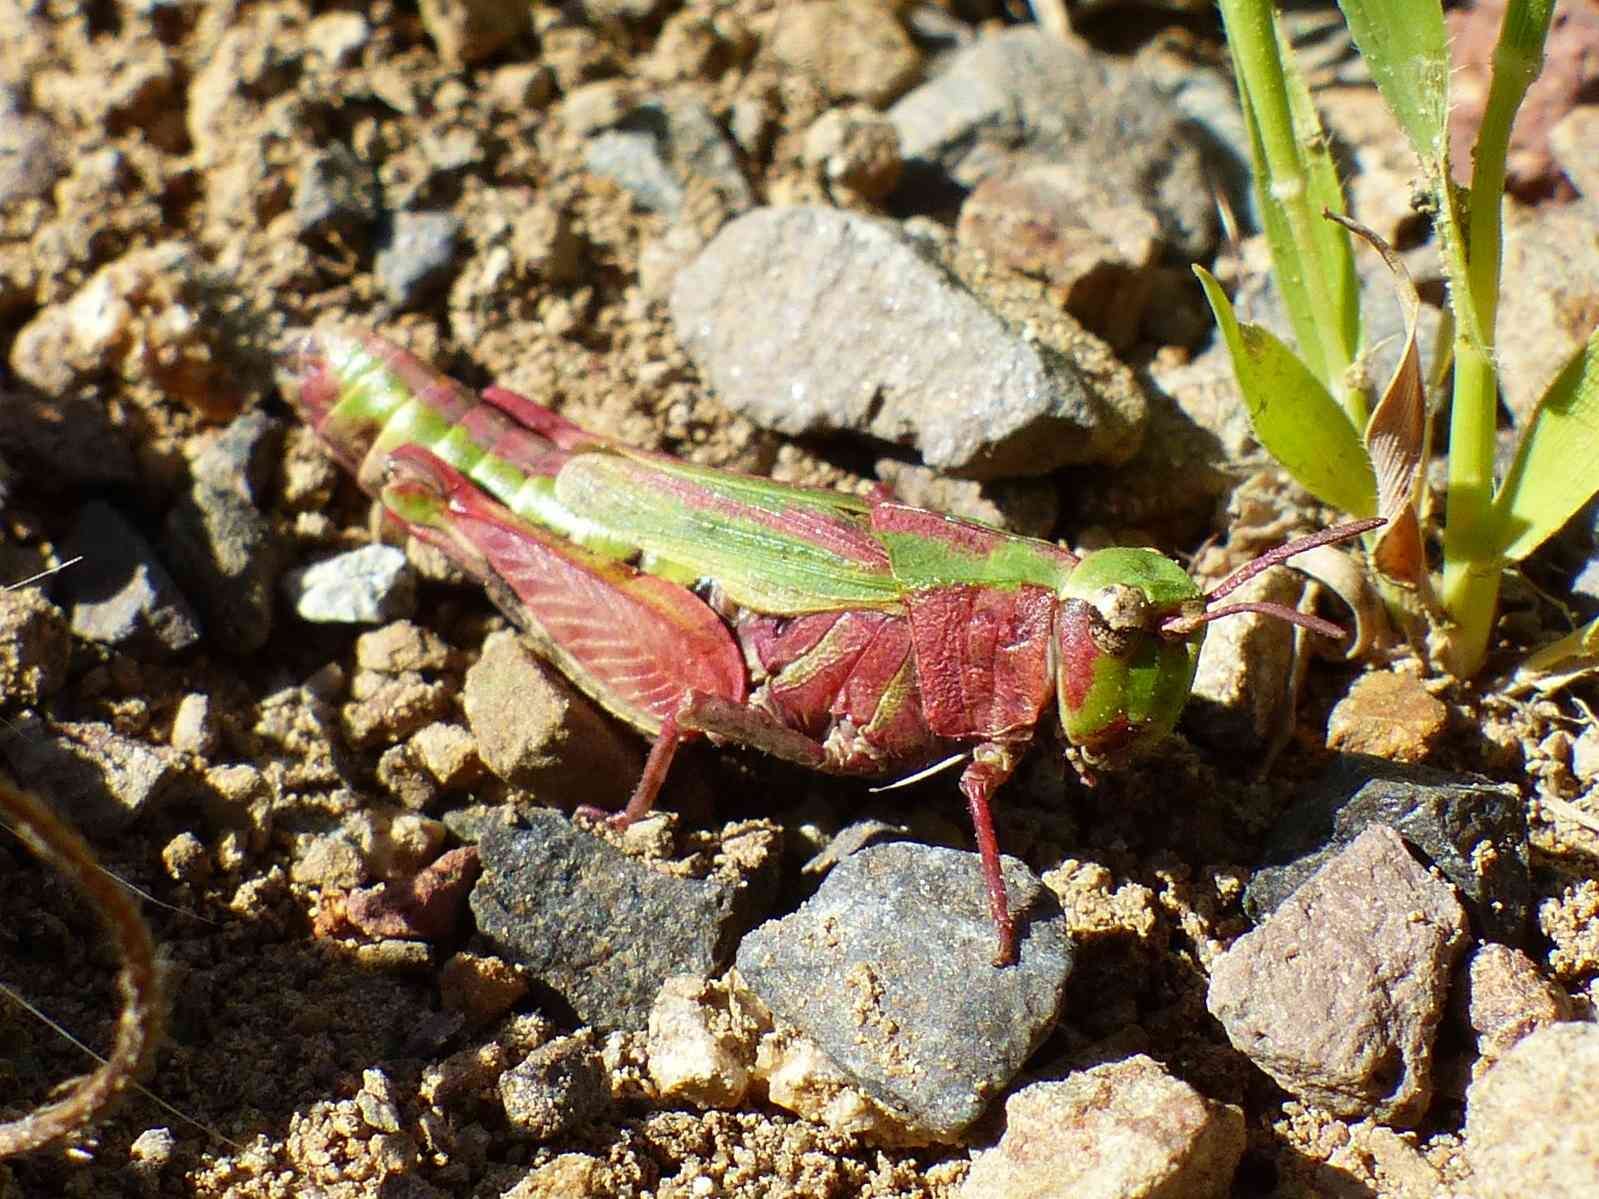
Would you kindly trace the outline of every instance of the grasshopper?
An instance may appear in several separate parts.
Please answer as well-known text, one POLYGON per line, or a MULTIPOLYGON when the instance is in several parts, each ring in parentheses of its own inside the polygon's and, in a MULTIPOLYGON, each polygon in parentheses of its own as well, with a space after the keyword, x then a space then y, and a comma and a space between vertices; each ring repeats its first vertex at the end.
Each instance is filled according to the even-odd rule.
POLYGON ((687 463, 591 433, 523 396, 494 386, 477 395, 375 335, 320 331, 309 334, 286 358, 292 401, 331 452, 400 525, 477 576, 538 652, 606 710, 655 740, 638 783, 617 825, 649 812, 681 741, 692 736, 756 747, 782 759, 836 775, 880 776, 965 763, 959 782, 970 812, 997 939, 996 965, 1015 962, 1016 942, 990 810, 991 795, 1009 778, 1052 699, 1078 772, 1150 745, 1171 731, 1189 694, 1207 622, 1243 610, 1267 612, 1329 636, 1343 635, 1337 626, 1278 604, 1216 602, 1255 574, 1313 546, 1349 539, 1381 522, 1347 524, 1275 548, 1204 594, 1179 565, 1152 549, 1106 548, 1078 557, 1057 545, 890 500, 794 486, 687 463))

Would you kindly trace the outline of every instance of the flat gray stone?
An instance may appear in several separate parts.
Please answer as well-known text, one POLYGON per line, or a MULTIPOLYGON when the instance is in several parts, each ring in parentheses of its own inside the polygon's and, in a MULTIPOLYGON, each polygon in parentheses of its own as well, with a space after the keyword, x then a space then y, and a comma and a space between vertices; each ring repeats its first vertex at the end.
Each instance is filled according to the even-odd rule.
POLYGON ((1002 318, 896 225, 831 208, 757 208, 726 225, 696 259, 677 274, 670 296, 676 333, 722 402, 760 426, 793 436, 850 432, 916 448, 929 467, 979 479, 1044 474, 1066 465, 1124 460, 1136 450, 1145 413, 1142 395, 1130 396, 1073 364, 1065 355, 1002 318))
POLYGON ((1258 922, 1371 824, 1389 826, 1457 888, 1485 938, 1519 945, 1527 936, 1532 904, 1525 808, 1516 787, 1481 778, 1354 754, 1343 756, 1280 820, 1268 838, 1264 867, 1256 871, 1244 895, 1245 910, 1258 922))
POLYGON ((284 591, 300 618, 309 622, 381 624, 412 615, 416 605, 416 576, 401 549, 385 545, 368 545, 286 573, 283 583, 284 591))
POLYGON ((498 954, 524 965, 535 982, 565 1001, 581 1022, 602 1029, 645 1029, 651 1005, 665 978, 682 973, 709 978, 727 966, 739 935, 765 911, 776 878, 764 870, 738 884, 675 877, 635 860, 553 810, 529 811, 525 830, 494 825, 484 830, 479 845, 483 872, 469 899, 481 933, 498 954))
POLYGON ((1018 929, 1019 963, 1002 969, 992 965, 995 940, 976 854, 899 842, 865 849, 834 867, 813 898, 794 914, 758 927, 740 946, 736 965, 747 984, 777 1017, 814 1041, 857 1086, 900 1116, 906 1127, 933 1140, 951 1140, 983 1112, 1057 1022, 1073 957, 1063 915, 1053 895, 1018 860, 1004 858, 1007 888, 1018 929))
POLYGON ((200 640, 199 622, 192 608, 146 539, 118 510, 100 501, 91 501, 84 506, 63 550, 66 556, 81 558, 70 571, 63 572, 62 589, 73 632, 80 638, 121 647, 132 652, 177 653, 200 640))

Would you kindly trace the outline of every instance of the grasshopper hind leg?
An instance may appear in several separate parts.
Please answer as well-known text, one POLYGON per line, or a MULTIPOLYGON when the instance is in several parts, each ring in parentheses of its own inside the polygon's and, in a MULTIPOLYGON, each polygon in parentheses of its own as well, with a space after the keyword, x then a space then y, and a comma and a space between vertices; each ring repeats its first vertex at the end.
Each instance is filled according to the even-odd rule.
POLYGON ((651 811, 669 770, 682 738, 678 715, 674 712, 665 718, 647 759, 643 771, 627 804, 621 811, 609 813, 593 805, 580 805, 572 812, 575 819, 596 823, 603 822, 615 829, 625 829, 651 811))
POLYGON ((676 710, 664 718, 639 780, 624 810, 609 814, 588 804, 580 807, 573 814, 582 820, 604 820, 613 828, 623 829, 650 813, 675 756, 677 747, 686 736, 703 735, 761 749, 775 757, 814 769, 822 766, 828 756, 825 747, 814 739, 784 725, 764 711, 708 693, 690 691, 676 710))

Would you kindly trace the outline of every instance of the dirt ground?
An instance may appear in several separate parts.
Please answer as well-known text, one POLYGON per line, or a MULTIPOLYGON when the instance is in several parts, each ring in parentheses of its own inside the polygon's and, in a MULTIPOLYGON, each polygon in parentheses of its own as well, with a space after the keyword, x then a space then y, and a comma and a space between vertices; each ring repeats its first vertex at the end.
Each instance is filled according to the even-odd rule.
MULTIPOLYGON (((0 345, 128 251, 170 243, 172 255, 138 285, 131 339, 85 365, 64 345, 58 394, 0 375, 0 402, 59 423, 57 469, 28 449, 8 451, 2 529, 9 578, 55 559, 84 502, 108 494, 152 536, 186 485, 191 463, 238 413, 261 410, 293 426, 269 360, 289 329, 342 319, 373 327, 476 387, 495 380, 635 444, 796 481, 853 485, 870 476, 870 455, 844 446, 789 443, 729 415, 703 389, 660 304, 640 285, 641 256, 666 223, 585 167, 585 137, 561 99, 605 79, 638 96, 663 79, 689 84, 719 117, 758 97, 771 125, 744 167, 762 198, 831 202, 800 152, 804 130, 833 102, 812 80, 765 65, 758 51, 774 2, 602 3, 535 7, 534 28, 481 64, 446 62, 413 6, 265 3, 77 5, 0 0, 0 89, 13 84, 57 129, 55 187, 0 209, 0 345), (379 164, 383 190, 462 218, 460 266, 449 289, 401 313, 383 292, 363 233, 298 234, 293 197, 306 156, 337 143, 379 164), (531 206, 556 213, 576 245, 569 269, 541 273, 504 256, 508 225, 531 206), (125 468, 92 441, 96 429, 127 451, 125 468), (161 323, 180 304, 194 326, 161 323)), ((379 782, 381 749, 349 746, 329 696, 355 671, 355 629, 302 623, 280 603, 266 644, 242 656, 211 640, 173 656, 73 641, 63 685, 41 707, 54 720, 107 723, 124 738, 168 747, 185 696, 207 695, 215 734, 185 752, 166 797, 124 830, 93 838, 107 868, 140 890, 168 968, 171 1024, 146 1084, 75 1145, 0 1165, 0 1196, 306 1196, 549 1195, 952 1196, 968 1170, 969 1146, 882 1150, 759 1103, 712 1113, 658 1103, 638 1080, 639 1039, 614 1039, 604 1050, 617 1100, 602 1117, 547 1143, 511 1128, 495 1094, 496 1060, 555 1032, 527 1000, 505 1022, 465 1023, 441 1003, 441 967, 466 941, 371 941, 338 924, 338 873, 306 868, 307 844, 366 809, 397 810, 379 782), (446 1060, 465 1080, 439 1089, 446 1060)), ((1063 1024, 1034 1059, 1037 1074, 1118 1049, 1149 1053, 1206 1096, 1243 1106, 1249 1129, 1236 1195, 1424 1196, 1457 1188, 1470 1034, 1447 1020, 1439 1053, 1440 1096, 1414 1133, 1335 1120, 1285 1095, 1233 1049, 1205 1008, 1206 962, 1245 927, 1240 888, 1284 797, 1323 766, 1326 719, 1358 668, 1321 662, 1311 670, 1296 731, 1268 780, 1238 774, 1235 756, 1182 741, 1088 793, 1041 766, 996 813, 1001 843, 1042 871, 1074 857, 1105 875, 1073 917, 1080 948, 1063 1024)), ((91 1047, 108 1045, 116 1010, 115 958, 75 891, 9 837, 0 840, 0 979, 91 1047)), ((889 797, 791 771, 756 756, 693 750, 680 766, 684 823, 701 827, 762 816, 789 827, 793 865, 808 857, 809 831, 876 814, 963 845, 965 815, 948 780, 889 797)), ((1439 687, 1449 717, 1427 760, 1576 800, 1569 743, 1591 719, 1579 689, 1536 702, 1439 687)), ((1599 965, 1598 834, 1538 810, 1532 816, 1537 963, 1585 1012, 1599 965)), ((271 465, 266 509, 296 562, 370 541, 368 501, 294 428, 271 465)), ((0 1112, 18 1114, 88 1067, 81 1051, 13 1003, 0 1003, 0 1112)), ((453 651, 441 704, 458 712, 460 677, 487 633, 505 624, 476 587, 425 581, 417 619, 453 651)), ((429 817, 506 797, 487 784, 430 799, 429 817)), ((1000 21, 999 5, 949 2, 945 12, 1000 21)), ((0 708, 16 737, 31 728, 14 696, 0 708)), ((1216 46, 1214 28, 1196 18, 1179 22, 1200 45, 1216 46)), ((1527 598, 1520 628, 1556 622, 1527 598)), ((804 885, 790 867, 780 910, 804 885)), ((970 1134, 979 1146, 997 1135, 991 1118, 970 1134)))

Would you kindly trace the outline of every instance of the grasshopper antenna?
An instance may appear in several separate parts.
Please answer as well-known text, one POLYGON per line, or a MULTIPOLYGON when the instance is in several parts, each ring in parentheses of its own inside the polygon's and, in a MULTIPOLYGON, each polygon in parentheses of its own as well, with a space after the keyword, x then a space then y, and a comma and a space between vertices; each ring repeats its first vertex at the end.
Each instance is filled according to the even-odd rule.
POLYGON ((1260 573, 1310 549, 1350 540, 1387 523, 1379 517, 1345 523, 1287 542, 1268 551, 1239 567, 1209 591, 1205 596, 1206 608, 1201 612, 1174 616, 1162 624, 1161 631, 1169 635, 1185 636, 1201 626, 1226 616, 1247 612, 1269 615, 1337 640, 1345 636, 1345 630, 1335 623, 1271 601, 1249 601, 1210 607, 1212 603, 1232 592, 1260 573))

